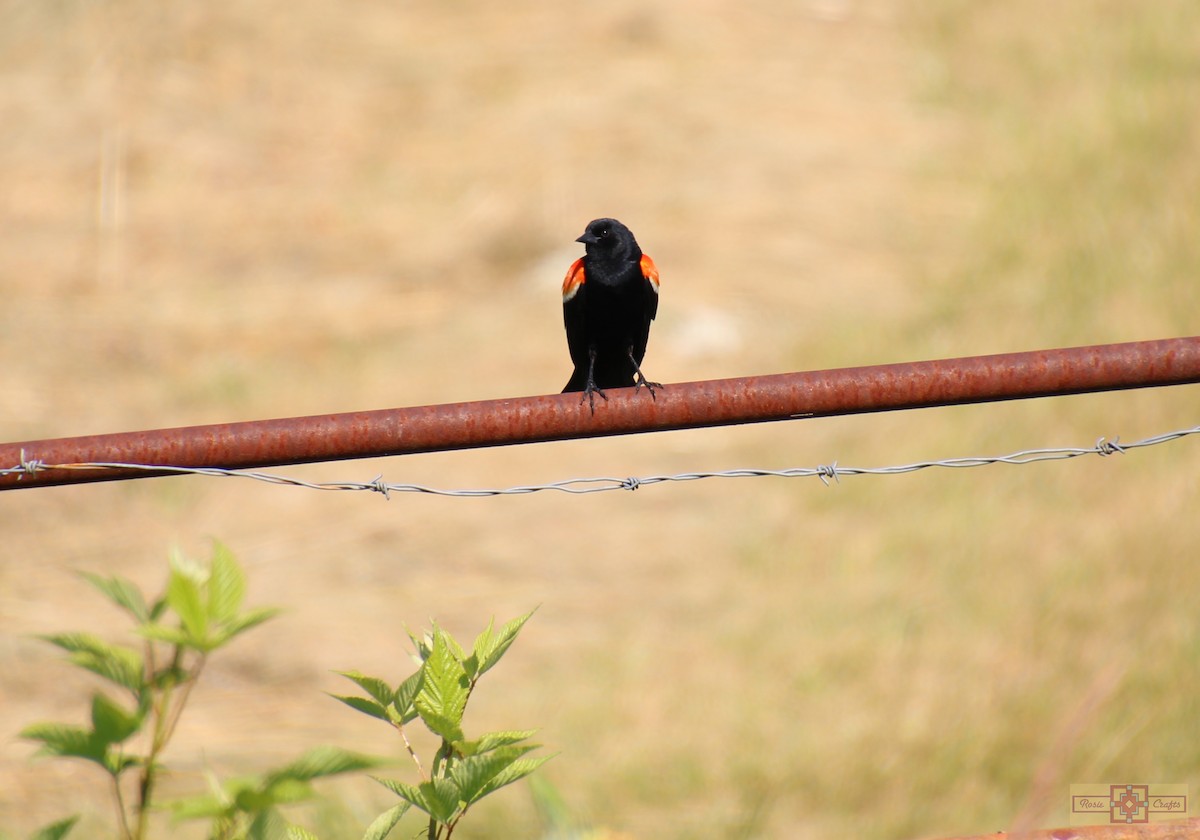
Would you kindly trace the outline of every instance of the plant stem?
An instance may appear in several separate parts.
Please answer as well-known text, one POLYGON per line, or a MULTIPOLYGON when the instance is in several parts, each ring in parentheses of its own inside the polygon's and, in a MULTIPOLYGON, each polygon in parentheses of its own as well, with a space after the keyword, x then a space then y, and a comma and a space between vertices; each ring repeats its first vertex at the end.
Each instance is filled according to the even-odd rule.
POLYGON ((420 778, 424 781, 428 781, 429 777, 425 773, 419 758, 407 737, 403 724, 397 723, 395 725, 399 732, 406 748, 406 749, 417 767, 420 778))
POLYGON ((128 838, 132 837, 127 815, 123 796, 120 785, 120 777, 114 773, 111 777, 113 782, 115 802, 118 813, 120 829, 123 837, 128 838))
MULTIPOLYGON (((140 779, 137 828, 134 840, 144 840, 148 824, 148 817, 158 773, 158 758, 173 735, 191 691, 198 680, 206 661, 205 654, 200 654, 193 668, 177 683, 168 680, 153 708, 154 723, 151 744, 140 779), (180 689, 176 702, 172 703, 173 690, 177 685, 180 689)), ((176 647, 170 666, 171 671, 178 670, 183 656, 183 648, 176 647)))

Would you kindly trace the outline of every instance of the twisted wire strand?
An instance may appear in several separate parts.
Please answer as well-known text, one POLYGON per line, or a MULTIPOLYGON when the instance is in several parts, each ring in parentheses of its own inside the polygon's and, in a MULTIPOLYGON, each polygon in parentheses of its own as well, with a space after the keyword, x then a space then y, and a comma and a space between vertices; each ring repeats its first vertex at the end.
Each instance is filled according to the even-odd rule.
POLYGON ((776 469, 748 468, 633 477, 576 477, 548 483, 484 489, 445 489, 416 484, 386 482, 381 474, 369 481, 312 482, 289 476, 250 470, 235 470, 212 467, 189 467, 106 462, 47 464, 39 460, 26 460, 22 450, 21 463, 0 470, 0 475, 28 474, 51 469, 74 470, 109 469, 135 470, 160 473, 251 479, 269 484, 320 490, 377 492, 389 500, 393 493, 413 493, 464 498, 527 494, 544 491, 555 491, 578 495, 617 490, 633 491, 649 485, 717 478, 753 478, 768 477, 791 478, 815 477, 827 486, 846 477, 861 475, 900 475, 932 468, 960 469, 998 464, 1023 465, 1044 461, 1066 460, 1088 455, 1108 456, 1139 448, 1159 445, 1200 433, 1200 425, 1154 436, 1130 443, 1121 443, 1119 438, 1101 438, 1091 447, 1059 447, 1023 450, 1000 456, 963 457, 878 467, 839 466, 836 461, 825 465, 776 469))

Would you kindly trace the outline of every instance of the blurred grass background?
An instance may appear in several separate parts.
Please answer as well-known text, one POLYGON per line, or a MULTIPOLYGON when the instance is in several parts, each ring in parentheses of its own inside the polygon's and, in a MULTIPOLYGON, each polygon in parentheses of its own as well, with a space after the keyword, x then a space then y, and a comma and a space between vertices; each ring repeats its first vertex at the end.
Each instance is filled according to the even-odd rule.
MULTIPOLYGON (((554 392, 569 374, 557 289, 586 220, 608 214, 628 222, 663 271, 663 301, 646 370, 662 382, 1197 334, 1200 329, 1200 110, 1200 7, 1192 2, 875 2, 847 0, 570 4, 244 2, 240 4, 0 0, 0 435, 14 440, 554 392)), ((1188 441, 1102 460, 842 481, 710 481, 583 498, 377 499, 187 478, 2 494, 0 585, 0 830, 15 835, 81 808, 88 836, 105 836, 111 810, 92 768, 36 761, 14 733, 34 719, 83 719, 89 686, 30 634, 92 627, 115 639, 124 626, 70 571, 82 567, 160 586, 169 544, 200 557, 217 535, 247 564, 253 600, 289 609, 211 665, 170 756, 173 790, 197 790, 206 768, 225 775, 262 769, 324 741, 379 752, 381 732, 321 694, 344 689, 330 669, 407 674, 404 628, 435 619, 460 636, 541 604, 518 644, 474 699, 477 728, 536 726, 557 757, 543 772, 580 816, 630 837, 916 837, 1066 823, 1071 782, 1200 782, 1197 445, 1188 441)), ((1183 388, 292 468, 312 479, 384 477, 448 487, 504 486, 579 476, 838 463, 870 466, 1143 436, 1196 424, 1197 389, 1183 388)), ((353 837, 388 797, 366 781, 338 785, 309 819, 329 836, 353 837)), ((463 837, 540 835, 526 790, 514 787, 462 824, 463 837)))

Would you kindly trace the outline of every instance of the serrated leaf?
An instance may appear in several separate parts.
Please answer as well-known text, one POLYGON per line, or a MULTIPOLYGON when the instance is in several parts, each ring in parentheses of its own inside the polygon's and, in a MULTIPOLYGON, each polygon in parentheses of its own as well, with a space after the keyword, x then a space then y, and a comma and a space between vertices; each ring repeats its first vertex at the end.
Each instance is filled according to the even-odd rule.
POLYGON ((476 800, 484 798, 499 789, 520 780, 532 773, 547 761, 555 756, 551 755, 529 759, 519 759, 511 764, 489 781, 479 793, 476 800))
POLYGON ((208 619, 201 591, 201 582, 185 570, 182 564, 173 563, 167 587, 167 604, 179 617, 186 632, 190 645, 198 647, 206 646, 208 639, 208 619))
POLYGON ((398 804, 380 814, 370 825, 364 835, 362 840, 385 840, 392 830, 408 810, 413 806, 407 801, 398 804))
POLYGON ((335 671, 340 675, 345 677, 353 682, 361 688, 381 706, 388 706, 395 700, 395 693, 384 680, 363 674, 357 671, 335 671))
POLYGON ((233 797, 233 811, 248 814, 254 814, 262 812, 277 802, 271 791, 267 790, 260 784, 238 790, 233 797))
POLYGON ((424 668, 421 668, 404 680, 396 690, 392 707, 399 716, 402 724, 410 721, 418 715, 414 705, 415 699, 421 688, 424 678, 424 668))
POLYGON ((292 824, 287 827, 287 840, 321 840, 317 835, 297 825, 292 824))
POLYGON ((92 742, 92 732, 76 725, 51 722, 39 722, 24 727, 18 735, 23 738, 42 742, 48 751, 58 754, 77 755, 79 750, 86 749, 92 742))
POLYGON ((432 636, 429 634, 424 634, 419 638, 412 630, 406 627, 405 631, 414 646, 415 652, 419 663, 423 663, 428 657, 432 650, 432 636))
POLYGON ((477 646, 474 654, 477 658, 478 664, 477 676, 481 675, 496 665, 515 640, 518 634, 526 622, 533 616, 536 609, 506 623, 498 632, 489 635, 482 650, 477 646))
POLYGON ((288 840, 288 824, 276 808, 269 808, 256 814, 248 829, 246 836, 247 840, 288 840))
POLYGON ((124 578, 115 575, 107 578, 102 577, 90 572, 82 571, 78 573, 116 605, 126 610, 139 622, 148 621, 149 611, 141 591, 131 582, 124 578))
POLYGON ((280 614, 283 610, 279 608, 266 607, 255 609, 234 617, 221 627, 220 631, 216 635, 217 641, 215 646, 220 646, 236 636, 280 614))
POLYGON ((388 711, 370 699, 358 696, 328 694, 333 698, 340 701, 354 709, 370 716, 386 721, 391 722, 388 711))
POLYGON ((40 741, 43 745, 41 752, 57 756, 66 756, 82 758, 96 763, 106 768, 105 760, 108 744, 95 736, 93 732, 78 726, 52 722, 34 723, 22 729, 19 735, 28 740, 40 741))
POLYGON ((80 818, 79 814, 63 819, 51 824, 44 826, 36 831, 30 836, 30 840, 61 840, 70 831, 80 818))
POLYGON ((444 824, 449 822, 459 810, 460 797, 457 785, 451 779, 437 778, 430 781, 422 782, 419 788, 428 808, 428 813, 435 819, 444 824))
POLYGON ((452 656, 461 664, 465 657, 465 652, 458 642, 448 633, 435 626, 434 633, 441 636, 452 656))
POLYGON ((473 643, 471 656, 463 660, 464 668, 469 677, 473 679, 479 674, 479 667, 485 652, 491 649, 494 632, 494 615, 489 621, 488 625, 476 638, 473 643))
POLYGON ((300 802, 311 798, 316 794, 310 782, 292 778, 280 778, 271 780, 262 787, 262 796, 268 801, 270 806, 300 802))
POLYGON ((128 711, 102 693, 98 692, 93 695, 91 715, 93 728, 97 738, 108 743, 121 743, 139 730, 143 722, 140 715, 128 711))
POLYGON ((468 681, 461 663, 454 655, 443 632, 435 631, 432 650, 422 669, 424 673, 421 687, 414 701, 416 709, 426 726, 447 741, 456 742, 463 740, 461 722, 468 695, 468 681))
POLYGON ((213 819, 223 815, 229 815, 233 812, 224 794, 204 794, 172 800, 167 805, 177 820, 192 819, 213 819))
POLYGON ((207 617, 212 624, 225 624, 233 620, 237 615, 245 596, 246 584, 244 573, 228 548, 219 542, 214 543, 207 584, 207 617))
POLYGON ((303 780, 307 780, 377 767, 385 761, 381 759, 329 746, 314 748, 295 761, 281 769, 270 774, 268 780, 288 778, 303 780))
POLYGON ((71 656, 72 663, 102 677, 119 686, 128 690, 136 696, 141 694, 145 687, 142 657, 135 652, 122 650, 111 655, 100 655, 79 653, 71 656))
POLYGON ((150 623, 135 628, 134 632, 146 639, 153 641, 157 641, 180 647, 196 647, 195 641, 189 632, 182 628, 155 623, 150 623))
POLYGON ((450 774, 457 786, 461 798, 468 806, 478 800, 489 783, 496 779, 503 771, 531 750, 536 749, 535 745, 499 747, 485 754, 467 757, 456 763, 450 774))
POLYGON ((536 730, 524 730, 522 731, 505 731, 485 734, 476 740, 465 742, 461 745, 462 752, 466 755, 482 754, 500 747, 516 744, 536 734, 536 730))
POLYGON ((136 694, 143 688, 143 659, 138 651, 123 646, 111 644, 91 634, 85 633, 64 633, 39 636, 44 640, 70 653, 70 660, 73 664, 97 674, 136 694))
POLYGON ((416 787, 407 783, 397 780, 385 779, 377 777, 371 777, 413 806, 428 814, 430 810, 421 791, 416 787))

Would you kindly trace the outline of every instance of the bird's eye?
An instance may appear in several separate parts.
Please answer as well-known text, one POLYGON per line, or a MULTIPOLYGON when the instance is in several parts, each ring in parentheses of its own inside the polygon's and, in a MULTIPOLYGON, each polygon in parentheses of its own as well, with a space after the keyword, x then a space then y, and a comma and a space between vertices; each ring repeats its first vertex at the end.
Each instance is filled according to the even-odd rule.
POLYGON ((609 236, 611 230, 607 227, 602 227, 598 232, 598 236, 602 238, 609 236))

